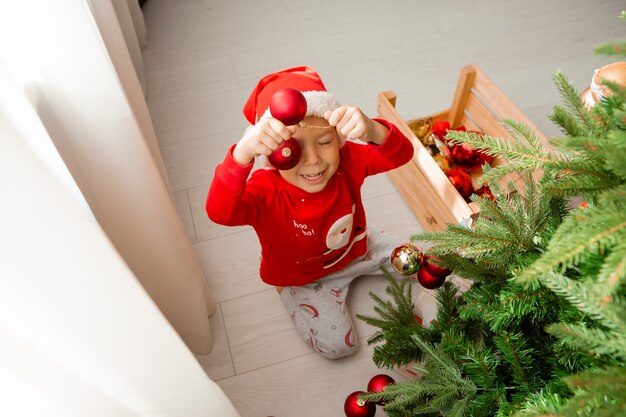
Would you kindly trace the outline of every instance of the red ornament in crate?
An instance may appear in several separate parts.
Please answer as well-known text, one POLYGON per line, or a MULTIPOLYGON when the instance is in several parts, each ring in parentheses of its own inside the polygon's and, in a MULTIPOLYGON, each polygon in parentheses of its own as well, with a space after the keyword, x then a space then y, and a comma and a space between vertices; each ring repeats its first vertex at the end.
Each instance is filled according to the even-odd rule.
MULTIPOLYGON (((450 146, 450 159, 459 165, 460 165, 466 170, 472 171, 480 169, 483 164, 491 162, 492 158, 491 156, 472 148, 467 144, 458 144, 450 146)), ((480 132, 472 132, 476 134, 480 132)))
MULTIPOLYGON (((369 393, 375 393, 384 391, 387 386, 395 383, 395 380, 391 377, 385 374, 378 374, 371 378, 368 384, 367 389, 369 393)), ((383 405, 387 402, 384 400, 380 400, 375 403, 378 405, 383 405)))
POLYGON ((441 141, 445 140, 443 139, 447 133, 451 126, 450 126, 449 122, 442 120, 438 121, 436 121, 432 126, 432 131, 435 136, 441 141))
POLYGON ((376 412, 376 408, 375 403, 371 402, 367 402, 359 399, 358 396, 366 393, 362 391, 353 391, 346 399, 344 405, 344 410, 346 417, 373 417, 376 412))
POLYGON ((495 197, 491 190, 489 186, 485 184, 481 187, 475 190, 474 193, 475 194, 481 197, 486 198, 492 201, 495 201, 495 197))
POLYGON ((473 187, 471 178, 468 173, 464 170, 460 168, 452 168, 445 171, 446 176, 461 195, 462 197, 467 198, 471 195, 473 191, 473 187))
POLYGON ((434 123, 432 127, 432 131, 439 141, 443 143, 447 143, 449 141, 445 137, 449 130, 462 131, 466 131, 466 128, 462 125, 456 128, 452 129, 449 122, 441 120, 434 123))

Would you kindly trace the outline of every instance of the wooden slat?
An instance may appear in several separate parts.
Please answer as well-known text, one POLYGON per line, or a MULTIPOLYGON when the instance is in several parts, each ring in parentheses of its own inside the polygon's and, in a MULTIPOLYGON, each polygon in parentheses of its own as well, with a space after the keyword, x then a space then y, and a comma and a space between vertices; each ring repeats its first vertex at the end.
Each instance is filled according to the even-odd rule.
POLYGON ((468 130, 475 130, 480 131, 480 127, 476 124, 469 114, 465 112, 460 120, 459 125, 454 127, 457 127, 461 125, 462 125, 468 130))
POLYGON ((547 139, 543 133, 526 116, 493 82, 482 70, 476 68, 476 76, 474 82, 474 89, 495 114, 499 120, 508 119, 516 120, 523 123, 531 128, 544 144, 547 144, 547 139))
POLYGON ((509 133, 500 122, 500 119, 496 118, 496 115, 485 106, 482 101, 479 100, 474 92, 473 92, 467 96, 465 113, 470 115, 473 120, 478 124, 480 131, 490 136, 505 137, 510 137, 509 133))
POLYGON ((450 221, 445 216, 446 208, 441 207, 441 201, 437 196, 433 195, 431 187, 425 187, 427 180, 415 164, 410 163, 388 172, 387 174, 392 182, 397 187, 399 193, 412 211, 415 217, 426 231, 433 231, 445 229, 445 224, 450 221))
POLYGON ((461 69, 454 97, 450 108, 449 121, 452 127, 457 127, 462 118, 466 105, 465 105, 467 98, 470 93, 476 74, 476 67, 473 65, 469 65, 461 69))
MULTIPOLYGON (((404 166, 388 173, 390 178, 425 230, 443 230, 446 223, 461 223, 470 218, 476 219, 478 215, 478 206, 474 203, 467 203, 455 189, 428 151, 395 109, 396 95, 391 90, 378 94, 378 111, 380 116, 395 124, 413 143, 415 152, 413 160, 404 166)), ((428 116, 432 121, 447 120, 453 128, 463 124, 468 130, 480 131, 489 135, 513 139, 509 132, 502 123, 502 119, 507 118, 517 120, 531 127, 545 144, 546 138, 532 123, 476 65, 468 65, 461 70, 452 106, 449 110, 428 116)), ((518 174, 512 174, 504 178, 501 184, 511 181, 520 189, 523 184, 518 174)), ((475 186, 479 185, 482 172, 478 171, 471 174, 475 186)), ((496 158, 491 165, 496 166, 504 162, 496 158)))
MULTIPOLYGON (((416 187, 420 188, 420 192, 413 190, 416 199, 420 193, 425 200, 432 200, 428 203, 433 207, 431 215, 437 219, 440 219, 446 223, 458 223, 471 216, 472 212, 458 192, 453 186, 426 149, 415 135, 390 102, 389 97, 396 96, 385 92, 378 95, 378 111, 379 115, 393 123, 412 141, 415 151, 413 161, 408 163, 415 165, 422 174, 416 187), (422 189, 426 192, 421 193, 422 189)), ((395 184, 399 191, 403 184, 395 184)), ((403 170, 403 174, 409 176, 410 174, 403 170)), ((419 219, 423 226, 428 226, 419 219)), ((408 195, 409 190, 403 192, 408 195)), ((394 179, 393 174, 389 177, 394 179)), ((403 177, 402 181, 407 180, 403 177)))

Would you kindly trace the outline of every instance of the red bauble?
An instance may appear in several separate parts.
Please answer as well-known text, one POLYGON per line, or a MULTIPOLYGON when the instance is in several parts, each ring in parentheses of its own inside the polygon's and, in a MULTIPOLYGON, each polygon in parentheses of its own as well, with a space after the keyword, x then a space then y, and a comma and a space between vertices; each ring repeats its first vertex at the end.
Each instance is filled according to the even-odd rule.
POLYGON ((344 406, 344 410, 346 417, 373 417, 376 412, 376 408, 375 403, 362 401, 358 399, 358 395, 366 394, 362 391, 355 391, 348 395, 345 401, 344 406))
POLYGON ((469 197, 473 191, 473 187, 471 178, 467 172, 462 169, 458 168, 452 168, 444 172, 450 181, 460 194, 465 198, 469 197))
POLYGON ((276 119, 277 119, 287 126, 297 124, 304 119, 307 111, 307 103, 303 94, 298 90, 291 88, 284 88, 275 92, 270 99, 269 104, 270 114, 276 119))
POLYGON ((423 267, 432 275, 437 277, 441 277, 446 278, 452 271, 437 264, 433 262, 437 260, 438 258, 434 256, 430 255, 425 255, 423 263, 423 267))
POLYGON ((492 192, 489 186, 485 184, 481 187, 475 190, 474 193, 475 194, 481 197, 486 198, 492 201, 495 201, 495 197, 492 192))
POLYGON ((441 141, 443 141, 445 136, 450 128, 450 123, 444 120, 440 120, 433 123, 432 127, 432 131, 435 136, 441 141))
POLYGON ((417 274, 418 281, 424 288, 431 289, 436 289, 443 285, 446 279, 446 276, 437 276, 433 275, 425 268, 421 268, 417 274))
POLYGON ((456 163, 463 166, 464 169, 473 171, 480 169, 483 164, 492 162, 492 157, 480 151, 475 150, 466 144, 459 144, 451 147, 449 157, 456 163))
MULTIPOLYGON (((395 384, 395 380, 391 377, 385 374, 378 374, 371 378, 368 384, 367 388, 368 392, 373 393, 380 392, 384 391, 385 387, 391 384, 395 384)), ((385 404, 385 400, 380 400, 375 403, 381 406, 385 404)))
POLYGON ((296 166, 300 159, 302 151, 299 143, 296 139, 292 139, 284 140, 276 150, 275 150, 267 157, 269 162, 276 168, 280 170, 288 170, 296 166))

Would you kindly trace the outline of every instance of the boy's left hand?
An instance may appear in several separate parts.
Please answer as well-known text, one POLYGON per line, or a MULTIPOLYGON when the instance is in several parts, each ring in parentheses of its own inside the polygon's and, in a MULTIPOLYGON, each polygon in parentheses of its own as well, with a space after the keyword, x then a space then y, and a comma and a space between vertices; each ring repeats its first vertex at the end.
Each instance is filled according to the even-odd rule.
POLYGON ((333 111, 328 111, 324 114, 324 118, 328 121, 329 125, 336 127, 340 140, 340 145, 344 144, 346 140, 354 140, 358 139, 365 142, 369 142, 377 144, 382 144, 388 133, 387 127, 369 118, 357 107, 344 105, 339 107, 333 111))

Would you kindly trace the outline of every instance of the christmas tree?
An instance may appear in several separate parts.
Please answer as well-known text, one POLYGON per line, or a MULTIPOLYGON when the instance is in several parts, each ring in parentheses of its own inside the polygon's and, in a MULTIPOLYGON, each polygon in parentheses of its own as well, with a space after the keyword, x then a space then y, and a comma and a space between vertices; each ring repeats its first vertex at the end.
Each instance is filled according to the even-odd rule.
MULTIPOLYGON (((589 110, 584 106, 577 91, 561 71, 553 78, 565 105, 555 106, 551 118, 566 136, 552 139, 546 147, 528 127, 510 119, 505 122, 516 141, 467 132, 449 131, 447 138, 453 143, 464 143, 490 155, 505 158, 508 163, 492 168, 485 166, 482 180, 489 184, 497 198, 472 197, 480 206, 480 215, 473 226, 449 225, 445 231, 421 233, 411 237, 412 242, 432 242, 428 254, 439 257, 439 263, 473 284, 463 294, 449 281, 437 291, 438 317, 423 328, 414 319, 410 284, 389 279, 389 301, 373 294, 376 316, 358 316, 379 329, 367 342, 374 345, 374 362, 381 367, 411 365, 420 375, 412 381, 387 386, 383 392, 365 395, 371 401, 386 400, 385 409, 390 416, 626 416, 626 88, 610 82, 603 82, 612 91, 589 110), (522 178, 522 187, 511 184, 496 185, 513 172, 522 178)), ((596 49, 604 53, 625 53, 624 43, 611 43, 596 49)))

